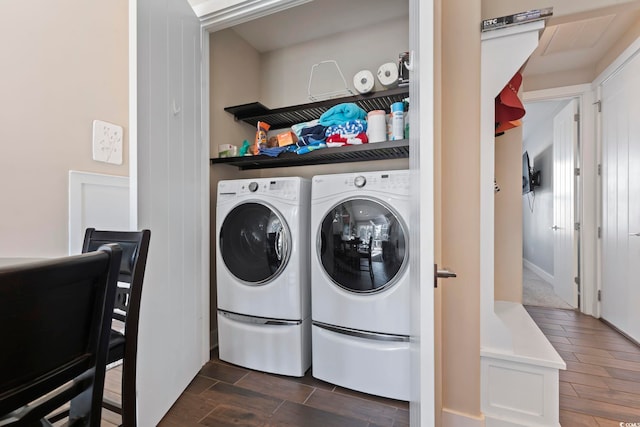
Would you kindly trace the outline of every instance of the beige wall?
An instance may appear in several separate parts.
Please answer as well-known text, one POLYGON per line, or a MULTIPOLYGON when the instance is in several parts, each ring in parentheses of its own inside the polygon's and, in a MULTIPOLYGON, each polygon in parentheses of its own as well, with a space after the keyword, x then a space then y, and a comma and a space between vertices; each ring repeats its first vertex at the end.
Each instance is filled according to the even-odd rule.
POLYGON ((0 256, 64 256, 68 250, 68 171, 77 170, 128 176, 128 2, 124 0, 57 0, 54 5, 47 0, 4 0, 0 17, 0 56, 2 60, 0 71, 0 178, 2 193, 2 210, 0 214, 0 256), (124 126, 124 165, 118 166, 93 161, 91 144, 92 122, 95 118, 124 126))
POLYGON ((440 147, 441 167, 441 254, 436 257, 441 259, 442 265, 456 271, 458 278, 442 284, 441 294, 442 362, 442 405, 444 410, 450 410, 474 417, 480 415, 480 191, 479 181, 480 169, 480 3, 463 0, 442 0, 441 71, 441 142, 440 147))
POLYGON ((507 131, 495 139, 495 177, 500 190, 495 196, 495 209, 494 228, 495 232, 494 287, 494 296, 496 300, 522 302, 522 223, 523 219, 522 208, 522 190, 521 183, 522 161, 522 126, 507 131))
POLYGON ((595 69, 595 78, 599 75, 616 59, 617 59, 628 46, 640 37, 640 19, 619 39, 597 63, 595 69))

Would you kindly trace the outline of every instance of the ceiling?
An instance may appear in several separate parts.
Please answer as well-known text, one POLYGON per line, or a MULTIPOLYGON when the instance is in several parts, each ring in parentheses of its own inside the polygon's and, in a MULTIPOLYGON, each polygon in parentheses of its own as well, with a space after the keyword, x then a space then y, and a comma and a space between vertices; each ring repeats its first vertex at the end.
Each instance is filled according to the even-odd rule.
POLYGON ((346 31, 351 31, 359 28, 370 27, 385 21, 409 15, 409 0, 315 0, 308 3, 235 26, 234 31, 257 50, 262 53, 346 31))
MULTIPOLYGON (((409 10, 409 0, 315 0, 292 8, 235 26, 233 30, 261 53, 267 52, 344 31, 373 26, 387 20, 408 16, 409 10)), ((541 37, 539 45, 527 62, 522 75, 528 76, 590 68, 594 69, 597 63, 622 36, 629 28, 640 20, 640 0, 632 0, 619 5, 587 12, 550 18, 541 37)))
POLYGON ((551 18, 542 34, 537 48, 529 59, 523 72, 524 76, 538 75, 584 69, 595 69, 597 64, 619 39, 635 24, 640 20, 640 1, 635 1, 627 4, 623 7, 609 8, 572 17, 566 15, 557 25, 551 18))

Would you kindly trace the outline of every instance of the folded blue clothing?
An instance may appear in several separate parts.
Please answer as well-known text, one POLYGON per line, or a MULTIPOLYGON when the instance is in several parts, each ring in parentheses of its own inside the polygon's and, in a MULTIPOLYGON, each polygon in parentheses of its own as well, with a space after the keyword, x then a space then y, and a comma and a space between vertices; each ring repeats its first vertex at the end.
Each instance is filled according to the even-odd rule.
POLYGON ((320 116, 319 123, 324 126, 329 126, 341 124, 355 119, 366 120, 367 114, 364 110, 354 103, 342 103, 332 107, 320 116))
POLYGON ((325 139, 325 134, 326 126, 320 125, 316 125, 314 126, 305 128, 301 130, 301 134, 299 135, 299 139, 297 143, 298 146, 303 146, 308 145, 314 141, 320 141, 325 139))
POLYGON ((342 135, 349 134, 353 134, 366 133, 367 127, 367 123, 365 120, 355 119, 356 120, 351 120, 344 123, 330 126, 326 127, 325 136, 328 137, 337 134, 342 135))
POLYGON ((279 156, 282 152, 289 151, 289 146, 281 146, 283 147, 260 148, 259 150, 259 154, 269 155, 267 156, 275 157, 279 156))

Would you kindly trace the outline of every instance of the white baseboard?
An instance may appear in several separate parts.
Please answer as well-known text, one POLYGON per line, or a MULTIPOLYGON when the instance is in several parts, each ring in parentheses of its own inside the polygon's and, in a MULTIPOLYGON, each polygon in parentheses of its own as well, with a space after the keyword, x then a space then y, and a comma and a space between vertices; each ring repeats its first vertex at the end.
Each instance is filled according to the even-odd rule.
POLYGON ((485 427, 484 415, 476 416, 459 412, 450 409, 444 408, 442 410, 442 427, 485 427))
POLYGON ((554 281, 554 277, 550 274, 536 265, 525 259, 523 259, 523 266, 531 270, 536 274, 549 283, 553 285, 554 281))

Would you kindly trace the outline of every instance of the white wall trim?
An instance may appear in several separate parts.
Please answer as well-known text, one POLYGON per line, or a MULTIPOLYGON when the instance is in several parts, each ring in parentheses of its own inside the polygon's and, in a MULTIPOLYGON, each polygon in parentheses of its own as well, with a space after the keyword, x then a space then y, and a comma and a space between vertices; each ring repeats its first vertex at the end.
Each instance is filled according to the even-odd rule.
POLYGON ((128 70, 129 74, 128 78, 129 84, 128 100, 129 110, 129 135, 128 139, 129 149, 130 202, 130 225, 133 230, 138 230, 138 137, 138 63, 138 41, 137 4, 137 0, 129 0, 129 9, 128 13, 129 23, 128 27, 129 35, 129 65, 128 70))
POLYGON ((484 415, 475 416, 469 414, 463 413, 447 408, 442 408, 442 427, 485 427, 485 420, 484 415))
POLYGON ((217 31, 237 25, 246 22, 308 2, 312 0, 229 0, 225 1, 217 0, 209 0, 192 7, 194 11, 201 21, 203 28, 211 32, 217 31))
POLYGON ((556 100, 564 98, 570 98, 583 95, 584 93, 592 90, 591 84, 579 84, 581 85, 576 85, 544 89, 540 90, 523 92, 522 97, 524 102, 534 102, 548 100, 556 100))
POLYGON ((129 177, 76 171, 70 170, 69 175, 69 181, 68 185, 69 199, 68 250, 71 255, 81 253, 86 227, 128 229, 129 217, 128 199, 130 190, 129 185, 129 177), (104 206, 99 205, 104 201, 104 206))
POLYGON ((554 276, 550 274, 541 268, 529 261, 525 259, 523 259, 523 266, 529 269, 539 276, 543 279, 550 284, 553 284, 554 278, 554 276))
MULTIPOLYGON (((202 284, 201 289, 202 331, 208 331, 210 327, 210 294, 211 290, 210 267, 211 262, 210 225, 211 216, 210 207, 210 131, 210 93, 209 80, 210 66, 209 43, 210 39, 208 31, 201 29, 201 135, 200 146, 203 165, 201 171, 201 186, 200 191, 202 203, 201 204, 202 238, 200 242, 202 258, 200 263, 202 284)), ((210 349, 213 348, 207 340, 203 340, 201 353, 203 364, 210 359, 210 349)), ((215 343, 217 347, 217 334, 215 343)))

